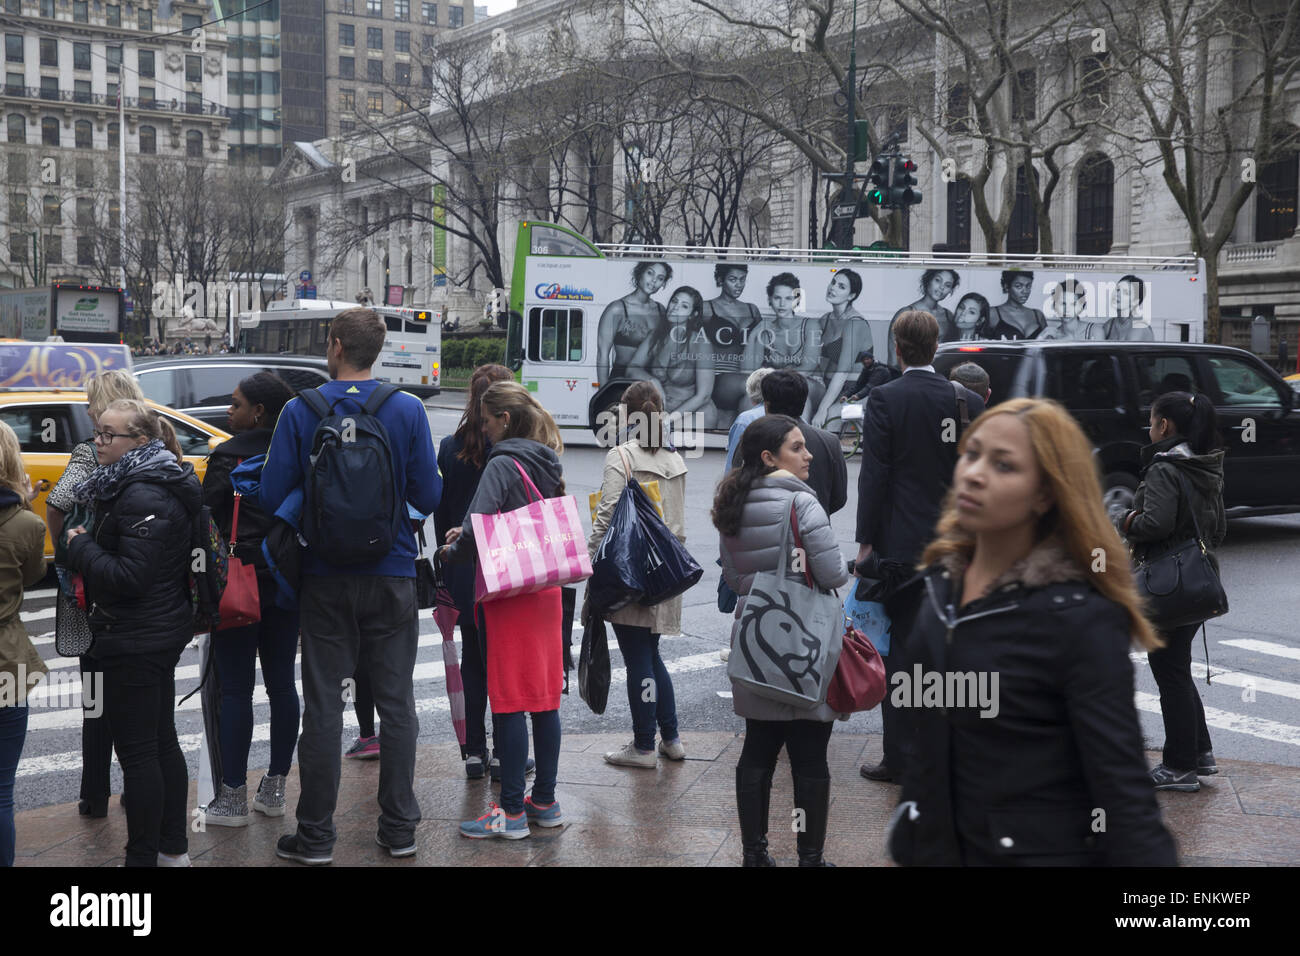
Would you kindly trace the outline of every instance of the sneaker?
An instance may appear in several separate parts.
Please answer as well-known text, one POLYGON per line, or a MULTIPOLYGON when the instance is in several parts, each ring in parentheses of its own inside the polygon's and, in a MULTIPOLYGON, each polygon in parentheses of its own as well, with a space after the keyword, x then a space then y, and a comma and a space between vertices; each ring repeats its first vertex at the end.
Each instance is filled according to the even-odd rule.
POLYGON ((380 755, 380 748, 379 735, 363 738, 359 736, 354 743, 345 753, 345 757, 364 760, 377 759, 380 755))
POLYGON ((675 738, 670 741, 660 739, 658 747, 658 752, 669 759, 675 761, 684 761, 686 758, 686 753, 681 743, 679 738, 675 738))
POLYGON ((534 803, 531 794, 525 798, 525 813, 530 823, 545 828, 562 826, 563 822, 558 801, 553 801, 548 805, 542 806, 534 803))
POLYGON ((332 855, 329 851, 321 852, 309 852, 303 847, 297 834, 282 835, 277 842, 276 849, 276 855, 281 858, 292 860, 307 865, 320 865, 332 863, 332 855))
POLYGON ((173 855, 165 854, 160 852, 157 857, 156 866, 160 868, 165 867, 192 867, 192 863, 187 853, 183 853, 179 855, 173 855))
POLYGON ((480 755, 473 755, 468 757, 465 763, 465 770, 467 778, 473 780, 482 779, 485 774, 485 767, 486 761, 484 756, 480 755))
POLYGON ((248 825, 249 817, 246 786, 234 788, 222 783, 218 795, 200 812, 205 825, 229 827, 244 827, 248 825))
POLYGON ((718 656, 721 661, 725 662, 729 661, 730 648, 725 648, 720 651, 718 656))
MULTIPOLYGON (((493 756, 489 763, 489 768, 490 778, 492 783, 500 783, 501 779, 500 761, 497 757, 493 756)), ((527 758, 525 766, 525 777, 534 776, 536 767, 535 762, 533 758, 527 758)))
POLYGON ((1198 776, 1203 776, 1214 775, 1219 772, 1215 758, 1212 750, 1208 750, 1198 755, 1196 772, 1198 776))
POLYGON ((495 804, 491 804, 487 812, 475 820, 461 823, 459 828, 462 836, 474 839, 498 837, 509 839, 520 839, 528 837, 530 833, 526 814, 522 812, 513 816, 495 804))
POLYGON ((275 817, 285 816, 285 797, 286 775, 264 775, 261 781, 253 803, 253 808, 268 816, 275 817))
POLYGON ((1160 764, 1149 773, 1156 791, 1166 790, 1182 792, 1197 792, 1201 787, 1195 770, 1177 771, 1160 764))
POLYGON ((655 769, 659 763, 653 750, 648 752, 639 750, 633 743, 629 743, 618 750, 605 753, 604 760, 611 765, 655 769))
POLYGON ((401 858, 413 856, 417 853, 417 846, 412 837, 411 843, 400 846, 392 846, 380 835, 376 835, 376 841, 377 845, 387 850, 392 858, 401 858))

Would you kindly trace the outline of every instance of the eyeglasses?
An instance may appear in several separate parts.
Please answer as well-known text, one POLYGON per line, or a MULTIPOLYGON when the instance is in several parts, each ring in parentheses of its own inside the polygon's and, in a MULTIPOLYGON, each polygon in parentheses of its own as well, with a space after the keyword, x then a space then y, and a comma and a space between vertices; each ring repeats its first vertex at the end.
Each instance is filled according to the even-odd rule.
POLYGON ((123 437, 135 438, 140 437, 140 433, 123 433, 117 434, 107 431, 92 430, 92 436, 95 441, 101 441, 105 443, 110 443, 118 438, 123 437))

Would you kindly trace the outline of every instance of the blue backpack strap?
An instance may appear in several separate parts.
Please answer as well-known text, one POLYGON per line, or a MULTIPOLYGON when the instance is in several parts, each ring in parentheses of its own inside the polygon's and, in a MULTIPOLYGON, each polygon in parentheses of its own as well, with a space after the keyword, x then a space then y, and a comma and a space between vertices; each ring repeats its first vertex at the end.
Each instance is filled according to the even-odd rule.
POLYGON ((372 392, 363 405, 362 413, 372 416, 376 415, 378 410, 387 399, 400 390, 397 386, 387 383, 380 383, 372 392))
POLYGON ((319 390, 319 387, 301 391, 297 396, 320 418, 326 418, 332 414, 332 406, 319 390))

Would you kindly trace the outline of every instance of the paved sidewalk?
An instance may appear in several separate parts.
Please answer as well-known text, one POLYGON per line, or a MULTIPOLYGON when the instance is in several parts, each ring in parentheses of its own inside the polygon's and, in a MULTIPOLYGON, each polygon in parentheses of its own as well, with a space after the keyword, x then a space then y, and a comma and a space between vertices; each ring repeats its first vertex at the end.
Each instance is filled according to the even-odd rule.
MULTIPOLYGON (((469 840, 458 836, 457 823, 483 813, 496 794, 488 781, 466 781, 456 745, 421 745, 416 764, 416 791, 424 819, 417 832, 417 857, 395 861, 376 845, 378 763, 344 760, 336 822, 340 835, 334 851, 334 866, 512 866, 537 865, 654 866, 738 866, 742 857, 734 805, 734 769, 743 740, 729 733, 685 734, 689 760, 679 764, 661 758, 657 771, 611 768, 601 754, 626 742, 626 734, 565 736, 557 792, 567 825, 559 829, 537 829, 526 840, 469 840)), ((1300 768, 1220 760, 1220 775, 1203 779, 1197 794, 1166 793, 1157 795, 1184 865, 1285 865, 1300 862, 1300 768)), ((839 865, 889 866, 883 848, 884 830, 897 799, 897 787, 863 780, 858 765, 880 758, 878 736, 835 734, 831 737, 832 807, 826 858, 839 865)), ((126 833, 125 815, 114 796, 108 819, 90 821, 78 816, 75 803, 18 813, 18 866, 110 866, 122 863, 126 833)), ((288 813, 275 820, 254 812, 246 829, 213 828, 191 835, 189 852, 196 866, 297 866, 274 856, 275 839, 293 829, 299 779, 295 769, 288 778, 288 813)), ((793 801, 785 758, 773 784, 769 840, 778 865, 795 865, 795 839, 789 823, 793 801)), ((263 771, 249 773, 250 801, 263 771)), ((195 784, 191 781, 190 806, 193 813, 195 784)), ((1147 754, 1153 766, 1159 755, 1147 754)))

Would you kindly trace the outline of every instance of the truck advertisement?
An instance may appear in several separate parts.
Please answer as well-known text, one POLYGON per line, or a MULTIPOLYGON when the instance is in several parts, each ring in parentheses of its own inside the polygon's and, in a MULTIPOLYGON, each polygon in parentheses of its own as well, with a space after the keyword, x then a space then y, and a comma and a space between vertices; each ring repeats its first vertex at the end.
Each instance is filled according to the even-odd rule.
POLYGON ((0 291, 0 338, 41 342, 55 334, 69 341, 117 342, 120 337, 124 307, 124 294, 119 288, 63 284, 35 288, 0 291))

